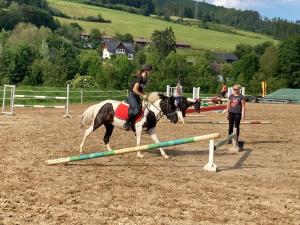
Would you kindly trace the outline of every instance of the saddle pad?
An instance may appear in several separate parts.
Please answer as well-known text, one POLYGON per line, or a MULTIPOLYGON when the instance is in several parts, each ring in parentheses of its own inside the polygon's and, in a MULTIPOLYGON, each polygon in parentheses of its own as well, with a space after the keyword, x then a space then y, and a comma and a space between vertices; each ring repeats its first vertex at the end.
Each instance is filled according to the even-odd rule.
MULTIPOLYGON (((122 120, 127 120, 129 118, 128 113, 128 111, 129 105, 124 103, 120 103, 116 109, 115 112, 115 117, 122 120)), ((135 121, 135 122, 139 122, 143 116, 144 112, 144 110, 140 110, 142 111, 136 116, 135 121)))

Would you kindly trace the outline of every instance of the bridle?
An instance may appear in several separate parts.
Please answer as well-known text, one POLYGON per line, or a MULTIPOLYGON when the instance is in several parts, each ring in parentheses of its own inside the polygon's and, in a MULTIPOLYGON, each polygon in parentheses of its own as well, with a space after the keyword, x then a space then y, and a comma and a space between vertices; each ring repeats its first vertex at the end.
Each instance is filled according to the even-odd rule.
MULTIPOLYGON (((150 106, 148 105, 151 105, 158 110, 158 114, 156 115, 156 119, 157 123, 165 114, 167 117, 167 118, 171 116, 172 115, 177 114, 177 112, 175 111, 170 113, 164 114, 163 110, 160 108, 159 108, 152 103, 147 101, 145 101, 145 106, 142 108, 145 109, 147 108, 150 112, 150 106)), ((167 108, 168 112, 170 112, 169 99, 168 97, 167 99, 167 108)))

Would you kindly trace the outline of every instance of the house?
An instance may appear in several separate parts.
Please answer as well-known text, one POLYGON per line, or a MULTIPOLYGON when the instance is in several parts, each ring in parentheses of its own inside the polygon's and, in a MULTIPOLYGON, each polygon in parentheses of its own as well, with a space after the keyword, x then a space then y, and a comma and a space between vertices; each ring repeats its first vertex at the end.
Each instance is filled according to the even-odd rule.
POLYGON ((237 56, 235 54, 231 53, 225 53, 220 52, 216 53, 213 53, 213 55, 217 60, 226 61, 228 63, 232 63, 239 60, 237 56))
POLYGON ((191 48, 191 45, 183 42, 176 42, 176 48, 191 48))
POLYGON ((114 40, 109 40, 111 41, 104 41, 102 58, 105 59, 110 59, 112 55, 122 54, 126 54, 128 57, 128 59, 133 59, 133 57, 135 53, 135 51, 132 43, 128 42, 122 42, 114 40))
POLYGON ((102 35, 103 42, 104 41, 110 41, 114 40, 115 37, 114 37, 107 35, 102 35))
POLYGON ((151 43, 152 41, 150 39, 146 39, 146 38, 141 37, 139 38, 134 38, 134 42, 137 46, 142 47, 143 47, 151 43))
MULTIPOLYGON (((134 38, 134 42, 137 46, 142 47, 143 47, 152 43, 152 40, 150 39, 145 38, 141 37, 137 38, 134 38)), ((176 42, 176 48, 191 48, 191 45, 183 42, 176 42)))

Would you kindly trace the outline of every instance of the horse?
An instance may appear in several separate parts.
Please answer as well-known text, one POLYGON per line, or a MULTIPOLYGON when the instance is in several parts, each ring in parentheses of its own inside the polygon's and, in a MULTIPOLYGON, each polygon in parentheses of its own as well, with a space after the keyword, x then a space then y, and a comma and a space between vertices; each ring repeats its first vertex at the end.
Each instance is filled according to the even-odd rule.
POLYGON ((180 122, 184 123, 184 118, 186 115, 186 111, 189 107, 194 106, 194 110, 198 113, 200 113, 201 101, 200 99, 195 99, 183 97, 181 97, 181 100, 178 106, 177 105, 177 110, 178 118, 182 121, 180 122))
MULTIPOLYGON (((83 139, 80 145, 80 154, 83 154, 83 148, 86 138, 94 131, 104 124, 106 131, 103 140, 108 150, 112 150, 109 145, 109 140, 115 127, 127 131, 123 127, 128 117, 128 104, 115 100, 105 100, 86 109, 81 116, 81 127, 91 124, 91 126, 85 131, 83 139)), ((171 123, 177 123, 178 117, 176 112, 175 99, 174 97, 167 97, 157 92, 153 92, 148 96, 147 101, 143 101, 143 107, 139 116, 137 116, 135 124, 131 127, 136 135, 136 140, 137 146, 140 146, 142 133, 148 133, 154 142, 158 143, 159 141, 155 129, 157 122, 164 114, 171 123)), ((159 148, 161 155, 167 159, 169 157, 162 148, 159 148)), ((137 156, 141 158, 144 156, 138 151, 137 156)))

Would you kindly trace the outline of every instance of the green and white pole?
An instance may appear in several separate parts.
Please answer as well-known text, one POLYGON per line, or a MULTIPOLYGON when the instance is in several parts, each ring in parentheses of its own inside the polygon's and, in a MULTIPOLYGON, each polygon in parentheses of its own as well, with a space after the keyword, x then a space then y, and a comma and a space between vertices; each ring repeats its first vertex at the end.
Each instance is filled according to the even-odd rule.
POLYGON ((146 150, 154 149, 162 147, 166 147, 184 144, 200 141, 205 140, 215 139, 220 137, 220 133, 214 133, 212 134, 211 134, 186 138, 178 139, 162 142, 140 146, 126 148, 114 150, 99 152, 89 154, 85 154, 63 158, 56 159, 50 160, 45 161, 46 164, 51 165, 63 163, 68 163, 68 162, 84 160, 109 156, 128 153, 131 152, 141 151, 146 150))

